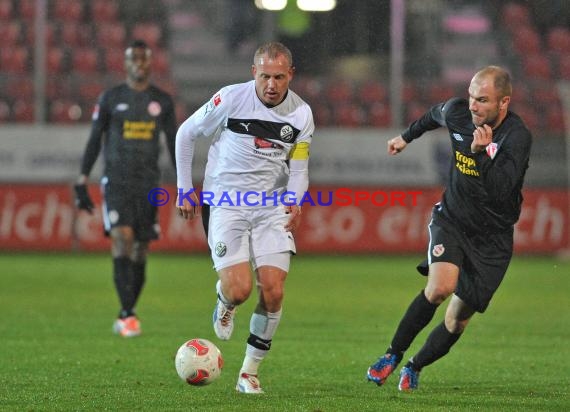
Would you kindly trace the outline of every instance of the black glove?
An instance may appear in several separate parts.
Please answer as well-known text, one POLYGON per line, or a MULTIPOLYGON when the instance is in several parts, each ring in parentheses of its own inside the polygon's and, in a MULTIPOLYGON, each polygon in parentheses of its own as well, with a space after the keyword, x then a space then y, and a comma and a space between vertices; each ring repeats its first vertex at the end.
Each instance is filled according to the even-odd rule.
POLYGON ((74 184, 75 196, 75 203, 77 208, 81 210, 85 210, 91 214, 94 208, 94 205, 89 195, 86 184, 74 184))

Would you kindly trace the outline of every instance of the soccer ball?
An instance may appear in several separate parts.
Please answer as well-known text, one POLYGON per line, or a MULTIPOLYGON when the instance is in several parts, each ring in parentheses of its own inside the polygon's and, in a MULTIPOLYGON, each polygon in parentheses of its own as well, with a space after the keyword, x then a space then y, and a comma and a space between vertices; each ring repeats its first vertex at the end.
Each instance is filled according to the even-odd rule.
POLYGON ((217 346, 208 340, 200 338, 197 338, 186 341, 178 350, 175 359, 175 364, 176 370, 180 378, 189 384, 195 386, 203 386, 211 383, 217 379, 220 375, 223 367, 223 359, 220 351, 217 346))

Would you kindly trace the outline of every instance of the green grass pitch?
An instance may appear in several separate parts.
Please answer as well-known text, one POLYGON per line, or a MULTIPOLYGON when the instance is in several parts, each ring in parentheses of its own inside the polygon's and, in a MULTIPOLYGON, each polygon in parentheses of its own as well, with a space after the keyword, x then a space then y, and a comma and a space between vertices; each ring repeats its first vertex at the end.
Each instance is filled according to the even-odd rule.
MULTIPOLYGON (((424 278, 415 273, 416 256, 295 256, 287 282, 283 318, 271 351, 261 367, 260 376, 266 394, 254 397, 236 393, 234 387, 243 356, 254 296, 238 310, 234 335, 230 341, 222 342, 215 338, 211 324, 216 276, 206 255, 149 255, 148 279, 138 310, 144 328, 142 337, 124 340, 110 333, 118 302, 112 284, 110 255, 104 254, 0 254, 0 410, 19 411, 123 410, 128 411, 447 411, 570 411, 569 388, 570 366, 570 263, 547 258, 515 257, 504 282, 485 314, 475 316, 462 338, 445 358, 423 370, 419 390, 413 393, 399 393, 395 375, 382 388, 365 381, 366 368, 385 350, 406 306, 424 285, 424 278), (203 337, 216 343, 224 354, 225 366, 220 379, 207 387, 189 387, 176 376, 173 359, 178 346, 191 337, 203 337)), ((407 355, 411 356, 443 314, 442 306, 430 326, 419 335, 407 355)))

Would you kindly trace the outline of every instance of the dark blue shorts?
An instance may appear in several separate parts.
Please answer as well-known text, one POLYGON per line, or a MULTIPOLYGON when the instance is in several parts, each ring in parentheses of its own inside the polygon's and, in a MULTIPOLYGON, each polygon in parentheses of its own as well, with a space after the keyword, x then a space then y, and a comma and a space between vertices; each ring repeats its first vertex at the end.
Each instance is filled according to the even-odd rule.
POLYGON ((428 275, 429 264, 437 262, 446 262, 454 264, 460 268, 459 278, 455 294, 475 310, 482 313, 486 310, 493 295, 498 288, 504 277, 512 257, 513 249, 513 230, 500 233, 468 233, 461 231, 459 227, 438 214, 437 208, 434 208, 431 221, 428 226, 429 234, 428 258, 419 264, 417 268, 422 275, 428 275))
POLYGON ((148 241, 158 239, 160 230, 157 218, 157 207, 151 204, 148 199, 148 192, 153 187, 140 187, 118 184, 114 184, 103 178, 101 186, 103 197, 103 201, 102 210, 105 234, 108 236, 113 227, 122 226, 128 226, 133 228, 135 239, 141 241, 148 241))

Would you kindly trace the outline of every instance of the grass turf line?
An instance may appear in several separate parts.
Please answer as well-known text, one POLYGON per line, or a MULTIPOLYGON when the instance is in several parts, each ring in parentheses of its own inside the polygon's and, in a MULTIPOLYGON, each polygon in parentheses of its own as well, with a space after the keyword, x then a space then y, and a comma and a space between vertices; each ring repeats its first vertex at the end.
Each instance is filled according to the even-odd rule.
MULTIPOLYGON (((416 256, 295 256, 287 282, 283 318, 270 352, 259 372, 266 394, 260 397, 243 396, 233 391, 248 336, 249 317, 255 302, 254 296, 238 310, 234 335, 228 343, 217 340, 211 327, 211 314, 215 300, 215 276, 208 256, 149 255, 147 283, 138 310, 143 325, 143 337, 128 340, 111 335, 111 325, 117 313, 117 299, 112 285, 111 260, 107 254, 0 254, 0 410, 150 410, 364 411, 368 410, 539 411, 570 410, 568 397, 570 368, 568 292, 570 284, 570 264, 547 258, 516 257, 486 314, 475 316, 465 334, 448 356, 422 371, 419 390, 411 394, 398 393, 396 375, 380 388, 364 379, 366 368, 384 351, 408 303, 424 285, 424 278, 415 273, 416 256), (201 389, 188 386, 177 377, 172 360, 179 345, 191 337, 204 337, 218 344, 226 363, 220 380, 201 389)), ((443 306, 427 329, 416 340, 406 356, 411 356, 443 314, 443 306)))

